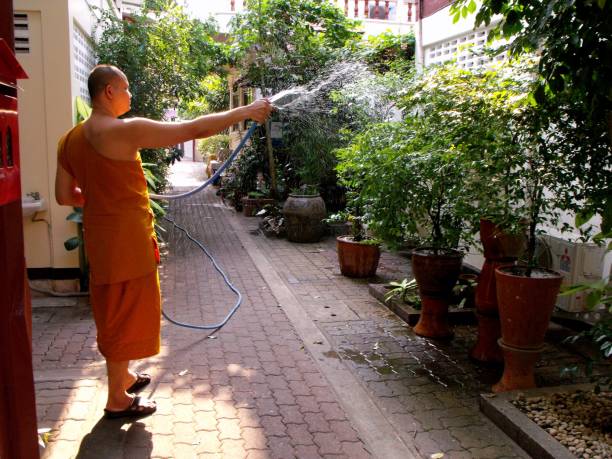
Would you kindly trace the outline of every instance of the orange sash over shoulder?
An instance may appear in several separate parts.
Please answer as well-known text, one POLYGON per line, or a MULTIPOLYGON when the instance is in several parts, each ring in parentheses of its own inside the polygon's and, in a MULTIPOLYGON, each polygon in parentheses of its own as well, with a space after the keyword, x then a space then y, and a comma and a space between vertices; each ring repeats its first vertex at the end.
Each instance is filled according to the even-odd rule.
POLYGON ((89 259, 91 278, 91 283, 97 285, 121 282, 146 275, 157 269, 156 251, 157 247, 154 234, 153 215, 149 205, 147 186, 139 154, 137 160, 127 161, 110 159, 98 153, 84 136, 81 123, 66 134, 60 141, 58 147, 58 160, 62 167, 75 178, 84 195, 83 223, 86 253, 89 259))

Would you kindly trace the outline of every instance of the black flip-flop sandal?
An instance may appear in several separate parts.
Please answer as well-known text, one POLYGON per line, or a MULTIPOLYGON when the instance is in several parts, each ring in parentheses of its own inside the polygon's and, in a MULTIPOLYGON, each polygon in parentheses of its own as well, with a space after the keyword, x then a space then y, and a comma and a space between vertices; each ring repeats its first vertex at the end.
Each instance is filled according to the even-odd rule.
POLYGON ((139 418, 151 415, 156 411, 156 405, 148 406, 140 404, 141 398, 140 396, 135 396, 133 400, 129 407, 124 410, 120 411, 111 411, 104 408, 104 417, 108 419, 115 419, 128 417, 133 418, 139 418))
POLYGON ((128 388, 126 390, 127 393, 133 394, 141 390, 151 382, 151 376, 145 373, 136 373, 137 378, 136 381, 128 388))

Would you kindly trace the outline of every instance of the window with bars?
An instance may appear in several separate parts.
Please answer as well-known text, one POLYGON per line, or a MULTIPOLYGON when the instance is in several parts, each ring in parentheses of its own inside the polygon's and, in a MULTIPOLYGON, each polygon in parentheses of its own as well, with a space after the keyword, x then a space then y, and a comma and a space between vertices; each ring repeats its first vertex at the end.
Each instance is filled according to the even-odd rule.
POLYGON ((30 53, 30 34, 29 19, 27 13, 14 12, 14 30, 15 52, 18 53, 30 53))
POLYGON ((482 54, 487 42, 488 29, 479 29, 481 30, 472 31, 445 41, 426 46, 424 49, 425 65, 427 66, 446 62, 455 59, 457 64, 460 68, 469 68, 486 65, 492 62, 504 60, 506 57, 506 52, 495 56, 491 56, 482 54))
POLYGON ((89 103, 91 103, 87 86, 88 75, 96 63, 95 54, 90 39, 76 23, 73 28, 73 52, 75 76, 78 83, 79 92, 79 96, 89 103))

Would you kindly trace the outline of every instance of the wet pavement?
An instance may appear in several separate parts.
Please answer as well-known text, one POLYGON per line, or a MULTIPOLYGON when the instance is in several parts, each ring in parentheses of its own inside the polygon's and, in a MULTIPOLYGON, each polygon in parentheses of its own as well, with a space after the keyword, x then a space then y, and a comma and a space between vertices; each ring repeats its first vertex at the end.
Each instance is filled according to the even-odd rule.
MULTIPOLYGON (((153 374, 153 383, 144 391, 158 402, 158 413, 133 423, 101 419, 106 387, 104 362, 95 346, 95 327, 85 298, 62 306, 47 306, 39 299, 34 308, 34 359, 39 426, 50 428, 49 443, 43 458, 247 458, 370 457, 519 458, 527 455, 479 411, 477 398, 499 378, 501 369, 481 367, 466 357, 476 338, 474 325, 456 325, 453 340, 440 342, 414 336, 409 326, 369 295, 367 281, 347 279, 339 274, 333 237, 316 244, 296 244, 283 240, 265 238, 257 229, 257 218, 247 218, 224 206, 212 188, 173 206, 170 214, 209 249, 243 296, 243 304, 225 328, 215 333, 181 328, 163 321, 161 354, 137 363, 135 368, 153 374)), ((223 319, 237 298, 228 290, 208 259, 183 234, 167 226, 165 253, 160 271, 165 311, 177 320, 197 324, 215 323, 223 319)), ((581 357, 550 341, 537 370, 538 383, 545 386, 575 382, 561 378, 560 368, 581 361, 581 357)), ((409 262, 400 255, 383 253, 379 274, 384 278, 401 279, 409 275, 409 262)), ((202 164, 183 163, 173 183, 204 173, 202 164)))

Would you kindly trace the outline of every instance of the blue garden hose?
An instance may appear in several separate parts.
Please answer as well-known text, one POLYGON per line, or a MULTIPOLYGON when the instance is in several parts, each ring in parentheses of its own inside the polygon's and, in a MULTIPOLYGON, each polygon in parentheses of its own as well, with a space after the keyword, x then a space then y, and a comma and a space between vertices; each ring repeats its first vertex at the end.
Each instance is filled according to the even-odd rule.
MULTIPOLYGON (((204 245, 189 234, 187 230, 179 225, 172 219, 164 216, 164 219, 180 230, 193 242, 200 248, 211 261, 216 271, 222 276, 225 283, 229 288, 233 292, 238 296, 235 304, 225 318, 220 322, 216 324, 206 325, 196 325, 180 322, 173 319, 162 309, 162 313, 165 319, 175 325, 187 328, 199 330, 218 330, 224 326, 235 313, 241 305, 242 301, 242 296, 239 290, 231 283, 226 274, 220 267, 212 255, 204 245)), ((205 182, 192 190, 181 194, 169 195, 149 194, 150 198, 164 200, 173 200, 185 198, 199 192, 211 184, 215 182, 236 157, 257 128, 257 124, 253 123, 238 145, 229 157, 217 171, 205 182)))

